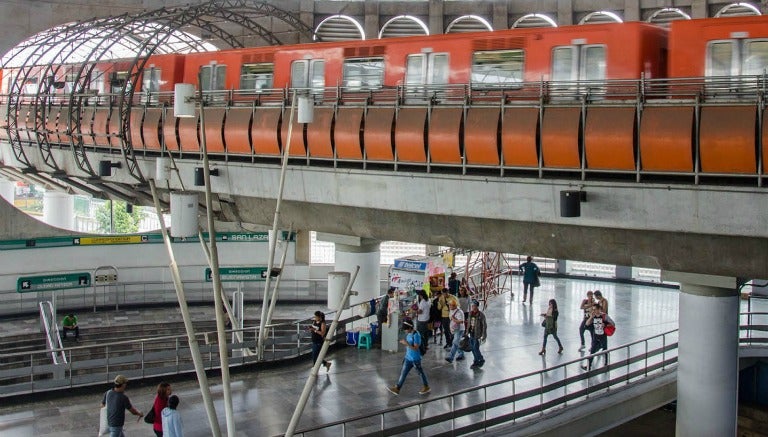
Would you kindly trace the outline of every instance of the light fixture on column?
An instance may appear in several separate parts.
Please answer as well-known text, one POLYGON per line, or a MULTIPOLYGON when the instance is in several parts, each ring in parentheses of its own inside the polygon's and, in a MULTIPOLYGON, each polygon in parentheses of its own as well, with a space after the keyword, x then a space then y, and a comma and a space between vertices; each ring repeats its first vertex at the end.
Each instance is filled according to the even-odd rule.
POLYGON ((587 195, 586 191, 574 190, 565 190, 560 192, 560 216, 565 218, 576 217, 580 217, 580 202, 587 202, 587 195))
POLYGON ((133 207, 134 205, 130 203, 126 203, 126 209, 125 209, 127 214, 132 214, 133 212, 133 207))
MULTIPOLYGON (((205 186, 204 173, 204 167, 195 167, 194 172, 194 186, 205 186)), ((219 176, 219 171, 216 167, 210 170, 210 176, 219 176)))
POLYGON ((313 123, 313 101, 310 95, 305 94, 297 96, 297 123, 313 123))
POLYGON ((113 162, 106 160, 100 160, 99 163, 99 177, 107 177, 112 175, 112 168, 121 168, 121 162, 113 162))

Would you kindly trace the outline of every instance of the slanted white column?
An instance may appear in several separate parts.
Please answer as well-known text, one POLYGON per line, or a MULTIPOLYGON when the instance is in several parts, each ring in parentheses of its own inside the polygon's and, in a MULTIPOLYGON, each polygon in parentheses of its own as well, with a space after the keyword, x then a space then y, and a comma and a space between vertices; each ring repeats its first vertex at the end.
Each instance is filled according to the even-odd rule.
MULTIPOLYGON (((338 272, 354 272, 357 266, 361 266, 354 285, 354 291, 358 291, 358 295, 350 297, 350 306, 379 297, 381 293, 380 286, 380 241, 357 237, 323 233, 317 233, 317 240, 335 242, 335 263, 334 270, 338 272)), ((333 308, 336 306, 329 303, 329 307, 333 308)))
POLYGON ((738 377, 739 301, 736 278, 662 271, 663 281, 679 282, 682 286, 679 301, 679 347, 677 379, 677 406, 676 435, 680 437, 715 436, 736 436, 738 397, 738 377))
POLYGON ((66 193, 54 191, 45 191, 43 199, 43 221, 52 226, 64 229, 71 230, 74 228, 74 204, 73 197, 66 193))

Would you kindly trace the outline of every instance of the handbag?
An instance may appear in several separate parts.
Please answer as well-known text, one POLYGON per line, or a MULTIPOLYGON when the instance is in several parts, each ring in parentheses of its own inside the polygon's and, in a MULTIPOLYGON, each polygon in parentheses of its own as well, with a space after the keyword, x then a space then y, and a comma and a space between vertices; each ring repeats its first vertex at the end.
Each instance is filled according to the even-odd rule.
POLYGON ((154 404, 148 411, 148 412, 144 417, 144 422, 148 424, 154 424, 155 420, 155 411, 154 404))
POLYGON ((613 324, 609 324, 605 326, 604 327, 604 331, 607 336, 613 336, 616 330, 616 326, 613 324))
POLYGON ((99 428, 98 435, 99 437, 104 436, 109 436, 110 433, 109 430, 107 412, 106 406, 100 408, 99 428))
POLYGON ((464 335, 460 341, 459 343, 459 347, 462 351, 467 352, 471 352, 472 350, 470 339, 468 335, 464 335))
POLYGON ((542 327, 546 327, 546 319, 544 319, 543 321, 542 319, 541 325, 542 327))
POLYGON ((537 274, 534 279, 534 281, 532 285, 534 287, 540 287, 541 285, 539 275, 537 274))

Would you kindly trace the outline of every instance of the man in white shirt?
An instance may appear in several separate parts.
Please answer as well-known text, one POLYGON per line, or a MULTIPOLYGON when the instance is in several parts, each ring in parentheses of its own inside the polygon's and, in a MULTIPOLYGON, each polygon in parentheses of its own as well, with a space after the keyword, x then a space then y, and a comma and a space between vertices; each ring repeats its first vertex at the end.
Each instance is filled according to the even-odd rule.
POLYGON ((418 298, 417 321, 417 330, 421 336, 422 340, 419 349, 422 356, 427 352, 428 346, 427 348, 428 323, 430 319, 430 313, 431 303, 425 292, 421 291, 418 298))

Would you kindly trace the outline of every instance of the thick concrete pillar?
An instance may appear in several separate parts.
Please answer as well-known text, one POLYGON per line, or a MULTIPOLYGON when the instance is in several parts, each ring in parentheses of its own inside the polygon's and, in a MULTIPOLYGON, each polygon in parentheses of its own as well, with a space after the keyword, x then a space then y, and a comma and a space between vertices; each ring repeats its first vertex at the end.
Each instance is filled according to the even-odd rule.
POLYGON ((379 297, 381 293, 380 286, 380 241, 351 236, 323 233, 317 232, 317 240, 335 242, 335 260, 334 271, 353 272, 356 266, 361 266, 352 289, 359 294, 350 297, 350 305, 368 301, 379 297))
POLYGON ((736 278, 662 271, 663 281, 679 282, 681 286, 679 308, 679 343, 677 381, 678 401, 677 406, 676 433, 677 437, 723 436, 736 436, 738 397, 738 341, 739 301, 736 278))
POLYGON ((568 265, 568 261, 566 260, 562 260, 558 259, 557 261, 556 259, 556 273, 564 275, 569 273, 568 265))
POLYGON ((43 221, 52 226, 64 229, 71 230, 74 228, 74 206, 73 197, 66 193, 54 191, 45 191, 43 199, 43 221))
POLYGON ((633 269, 629 266, 622 266, 616 265, 615 270, 615 278, 618 280, 632 280, 633 269))

